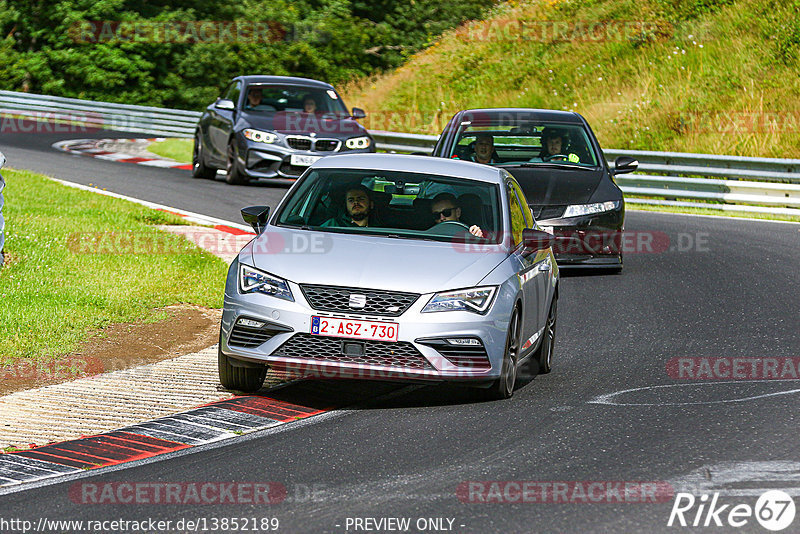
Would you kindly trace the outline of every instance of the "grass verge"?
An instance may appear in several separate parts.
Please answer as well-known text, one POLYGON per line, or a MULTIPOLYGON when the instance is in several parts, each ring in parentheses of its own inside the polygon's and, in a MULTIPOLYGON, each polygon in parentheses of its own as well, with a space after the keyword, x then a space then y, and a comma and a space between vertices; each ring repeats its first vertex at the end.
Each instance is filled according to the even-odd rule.
POLYGON ((728 217, 779 221, 800 222, 800 217, 787 215, 776 215, 753 212, 744 212, 724 211, 708 208, 701 208, 682 206, 657 206, 645 204, 626 203, 626 211, 634 210, 675 213, 680 213, 692 215, 708 215, 720 217, 728 217))
POLYGON ((163 141, 154 142, 148 146, 147 150, 152 153, 160 156, 174 160, 181 163, 189 163, 192 161, 193 139, 187 138, 170 138, 163 141))
POLYGON ((45 363, 76 350, 88 332, 112 323, 158 320, 156 308, 182 303, 218 308, 222 305, 226 267, 223 261, 196 247, 182 237, 162 232, 151 226, 158 224, 181 224, 178 217, 128 202, 61 185, 35 173, 4 169, 3 176, 6 182, 4 213, 6 220, 6 263, 0 270, 0 366, 7 366, 23 360, 45 363))

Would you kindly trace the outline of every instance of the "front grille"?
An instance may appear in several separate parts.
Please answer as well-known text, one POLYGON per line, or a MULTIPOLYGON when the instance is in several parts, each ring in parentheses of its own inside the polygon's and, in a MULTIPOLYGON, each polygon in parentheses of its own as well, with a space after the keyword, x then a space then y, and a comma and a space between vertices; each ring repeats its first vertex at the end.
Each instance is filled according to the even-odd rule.
POLYGON ((236 346, 244 348, 252 348, 260 346, 278 333, 288 332, 292 331, 291 328, 267 323, 259 328, 238 324, 238 318, 228 338, 228 344, 232 346, 236 346))
POLYGON ((566 209, 566 205, 530 205, 530 207, 536 220, 556 219, 561 217, 564 213, 566 209))
POLYGON ((356 288, 308 285, 301 285, 301 290, 313 309, 322 311, 392 317, 400 316, 419 298, 418 294, 356 288), (349 307, 350 298, 352 294, 365 295, 367 304, 362 308, 349 307))
POLYGON ((296 136, 287 136, 286 139, 288 146, 296 150, 309 151, 317 151, 328 152, 337 151, 341 145, 341 141, 334 139, 317 139, 310 137, 294 135, 296 136))
POLYGON ((299 332, 273 352, 273 356, 292 358, 321 360, 340 363, 349 363, 420 369, 433 369, 433 367, 411 343, 405 342, 361 341, 319 336, 299 332), (345 343, 363 345, 363 353, 359 354, 345 353, 345 343))
POLYGON ((335 151, 338 149, 340 142, 334 139, 318 139, 315 144, 315 150, 320 151, 335 151))
POLYGON ((440 354, 454 365, 460 367, 475 369, 491 369, 491 364, 483 344, 477 345, 452 345, 442 339, 432 339, 430 340, 418 340, 419 342, 430 346, 437 350, 440 354))
POLYGON ((311 138, 297 137, 293 137, 287 136, 286 140, 288 145, 292 148, 296 150, 302 150, 306 151, 311 150, 312 142, 311 138))

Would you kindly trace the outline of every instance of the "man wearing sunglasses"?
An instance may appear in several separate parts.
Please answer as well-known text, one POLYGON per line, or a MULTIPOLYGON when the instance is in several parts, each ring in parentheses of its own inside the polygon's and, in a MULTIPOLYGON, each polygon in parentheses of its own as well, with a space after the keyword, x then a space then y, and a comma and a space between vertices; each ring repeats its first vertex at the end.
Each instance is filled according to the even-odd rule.
MULTIPOLYGON (((459 223, 466 227, 467 225, 460 221, 462 211, 455 196, 449 193, 439 193, 434 199, 431 207, 433 219, 436 224, 441 224, 449 221, 459 223)), ((470 233, 478 237, 485 237, 480 227, 476 225, 468 227, 470 233)))

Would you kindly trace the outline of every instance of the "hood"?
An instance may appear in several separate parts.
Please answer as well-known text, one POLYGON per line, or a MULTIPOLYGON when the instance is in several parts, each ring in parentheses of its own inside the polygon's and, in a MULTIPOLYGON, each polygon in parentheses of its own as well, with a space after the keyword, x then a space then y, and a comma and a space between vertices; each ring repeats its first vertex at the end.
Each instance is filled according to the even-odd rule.
POLYGON ((356 235, 270 227, 240 253, 240 261, 254 266, 259 269, 299 284, 314 284, 391 290, 423 294, 478 285, 507 255, 502 245, 487 246, 488 250, 474 251, 452 243, 356 235))
POLYGON ((561 205, 589 203, 591 196, 598 187, 605 173, 604 169, 592 170, 558 169, 554 168, 516 167, 509 166, 504 168, 510 172, 520 184, 530 205, 561 205))
POLYGON ((367 135, 366 131, 362 125, 350 117, 337 118, 331 115, 312 114, 289 112, 263 113, 252 113, 242 112, 240 120, 248 125, 242 125, 242 128, 250 127, 262 130, 274 131, 282 134, 307 135, 313 133, 318 137, 325 138, 347 139, 359 135, 367 135))

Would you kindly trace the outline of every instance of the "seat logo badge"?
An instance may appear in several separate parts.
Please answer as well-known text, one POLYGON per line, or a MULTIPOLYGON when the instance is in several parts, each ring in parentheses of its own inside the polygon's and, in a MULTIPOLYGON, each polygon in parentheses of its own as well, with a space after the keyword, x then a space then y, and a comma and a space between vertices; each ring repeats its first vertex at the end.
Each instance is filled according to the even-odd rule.
POLYGON ((357 294, 351 294, 349 297, 349 307, 354 308, 360 309, 365 307, 367 300, 365 295, 357 294))

